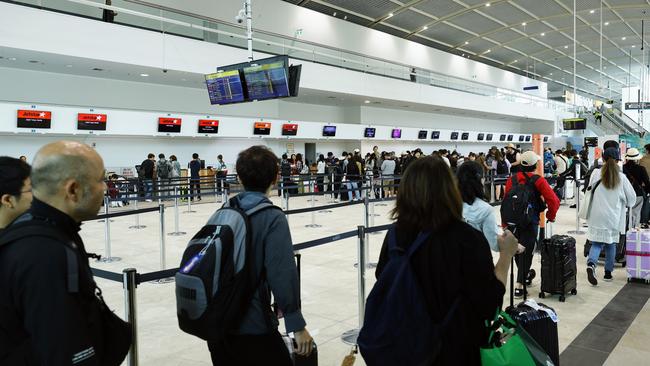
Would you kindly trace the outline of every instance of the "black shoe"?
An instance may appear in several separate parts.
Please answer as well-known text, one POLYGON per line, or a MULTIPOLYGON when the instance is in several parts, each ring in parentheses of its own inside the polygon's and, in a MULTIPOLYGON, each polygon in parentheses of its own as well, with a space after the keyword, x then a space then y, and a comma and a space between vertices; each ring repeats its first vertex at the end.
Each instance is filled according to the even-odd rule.
POLYGON ((605 281, 611 282, 613 279, 612 273, 609 271, 605 271, 604 280, 605 281))
POLYGON ((534 269, 530 269, 528 273, 527 277, 525 281, 527 286, 531 286, 532 284, 533 279, 536 277, 536 272, 534 269))
MULTIPOLYGON (((514 293, 514 297, 517 298, 522 298, 524 295, 524 289, 515 289, 514 293)), ((528 295, 526 290, 526 295, 528 295)))
POLYGON ((595 286, 599 283, 598 282, 595 276, 596 268, 596 266, 592 263, 588 263, 587 270, 587 275, 589 283, 593 286, 595 286))
POLYGON ((572 208, 576 208, 576 204, 573 204, 568 207, 572 208))

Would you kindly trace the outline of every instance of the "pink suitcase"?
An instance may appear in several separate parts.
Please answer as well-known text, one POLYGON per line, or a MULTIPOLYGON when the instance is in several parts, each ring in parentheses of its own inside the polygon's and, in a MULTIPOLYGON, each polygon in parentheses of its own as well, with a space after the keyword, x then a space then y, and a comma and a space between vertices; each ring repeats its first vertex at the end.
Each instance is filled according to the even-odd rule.
POLYGON ((627 233, 626 248, 626 263, 628 278, 628 282, 632 279, 644 280, 646 283, 650 283, 650 229, 632 229, 627 233))

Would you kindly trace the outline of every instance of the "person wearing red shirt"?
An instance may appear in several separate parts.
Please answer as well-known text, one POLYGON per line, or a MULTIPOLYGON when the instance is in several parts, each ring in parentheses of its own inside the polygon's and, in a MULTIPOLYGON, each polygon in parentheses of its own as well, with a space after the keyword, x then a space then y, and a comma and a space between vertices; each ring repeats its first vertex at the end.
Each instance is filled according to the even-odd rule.
MULTIPOLYGON (((539 215, 532 223, 525 227, 518 227, 511 229, 521 244, 526 247, 525 252, 516 256, 515 258, 518 270, 516 282, 515 297, 522 297, 524 293, 523 286, 525 280, 527 285, 531 284, 535 274, 534 270, 530 270, 535 245, 538 237, 539 221, 539 215)), ((533 151, 527 151, 521 155, 521 171, 513 175, 519 184, 525 184, 528 179, 537 176, 536 180, 534 184, 536 190, 543 199, 548 209, 546 215, 547 219, 552 222, 554 221, 560 204, 558 197, 548 183, 544 178, 534 173, 540 158, 533 151)), ((507 180, 505 191, 506 198, 513 184, 513 178, 507 180)), ((539 209, 540 213, 544 211, 543 203, 539 209)), ((504 222, 504 227, 507 226, 504 222)))

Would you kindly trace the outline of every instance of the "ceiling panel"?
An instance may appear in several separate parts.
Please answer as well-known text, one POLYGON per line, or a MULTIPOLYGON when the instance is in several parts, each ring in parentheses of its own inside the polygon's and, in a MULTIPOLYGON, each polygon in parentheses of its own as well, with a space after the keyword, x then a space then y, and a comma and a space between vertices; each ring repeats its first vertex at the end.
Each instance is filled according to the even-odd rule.
POLYGON ((500 24, 482 16, 475 12, 469 12, 462 15, 453 18, 448 21, 453 23, 465 29, 467 29, 476 33, 483 33, 503 27, 500 24))
POLYGON ((439 18, 453 13, 462 10, 466 8, 451 0, 429 0, 422 3, 415 5, 414 8, 425 12, 439 18))
POLYGON ((466 39, 473 37, 470 33, 464 32, 456 28, 443 23, 441 23, 431 27, 425 31, 419 33, 431 38, 437 39, 443 42, 451 44, 460 44, 466 39))
POLYGON ((407 10, 393 16, 385 22, 411 31, 415 31, 421 29, 423 25, 432 21, 430 17, 425 16, 411 10, 407 10))
POLYGON ((489 35, 488 38, 495 40, 502 43, 509 42, 519 38, 523 36, 522 35, 516 32, 509 29, 505 29, 489 35))
POLYGON ((471 42, 467 45, 463 45, 461 48, 464 50, 468 50, 473 53, 482 53, 488 50, 489 49, 495 48, 495 44, 491 42, 482 39, 478 39, 471 42))
POLYGON ((525 56, 518 53, 502 47, 496 49, 489 53, 489 57, 505 63, 509 63, 520 58, 525 56))
POLYGON ((525 9, 533 14, 538 17, 546 17, 556 15, 564 14, 569 13, 559 5, 553 0, 518 0, 514 3, 520 7, 525 9))
MULTIPOLYGON (((561 15, 552 17, 545 19, 545 22, 549 23, 559 29, 570 28, 574 27, 573 26, 573 16, 569 14, 563 14, 565 15, 561 15)), ((578 24, 580 24, 580 21, 578 21, 578 24)))
POLYGON ((358 13, 369 16, 376 19, 386 15, 398 7, 396 4, 388 0, 365 0, 361 1, 339 0, 320 0, 324 3, 329 4, 358 13))
POLYGON ((531 18, 524 12, 506 2, 501 3, 495 4, 489 7, 484 7, 480 9, 480 11, 501 21, 509 25, 516 25, 520 24, 525 21, 531 18))
POLYGON ((305 7, 331 16, 336 12, 336 17, 340 19, 344 19, 360 25, 367 26, 372 22, 364 18, 337 10, 333 10, 333 9, 325 5, 318 3, 314 2, 310 2, 305 5, 305 7))
POLYGON ((533 54, 541 51, 548 48, 530 39, 521 39, 508 45, 519 50, 527 54, 533 54))

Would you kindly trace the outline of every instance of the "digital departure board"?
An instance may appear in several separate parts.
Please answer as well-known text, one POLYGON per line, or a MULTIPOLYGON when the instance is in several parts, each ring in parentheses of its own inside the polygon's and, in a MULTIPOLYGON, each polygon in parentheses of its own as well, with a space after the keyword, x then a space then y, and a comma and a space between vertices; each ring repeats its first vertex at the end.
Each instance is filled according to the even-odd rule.
POLYGON ((181 133, 181 125, 182 121, 180 118, 176 118, 160 117, 158 120, 158 132, 163 133, 181 133))
POLYGON ((469 139, 469 133, 465 132, 463 132, 461 136, 461 140, 466 141, 469 139))
POLYGON ((242 84, 240 74, 238 70, 229 70, 231 71, 226 71, 205 75, 206 84, 211 104, 216 105, 244 102, 245 98, 242 84))
POLYGON ((27 110, 17 110, 17 127, 20 128, 45 129, 51 128, 51 123, 52 113, 49 111, 27 110))
POLYGON ((251 100, 261 100, 285 97, 289 97, 289 88, 287 74, 287 65, 283 62, 274 62, 276 63, 262 64, 255 66, 245 67, 243 71, 249 98, 251 100))
POLYGON ((79 113, 77 120, 77 129, 82 130, 105 131, 107 126, 107 114, 93 114, 79 113))
POLYGON ((493 134, 487 134, 486 137, 486 141, 492 141, 493 139, 493 134))
POLYGON ((479 133, 477 136, 477 140, 479 141, 483 141, 485 137, 485 134, 483 133, 479 133))
POLYGON ((217 134, 218 132, 219 124, 219 120, 204 119, 200 119, 198 122, 198 133, 209 134, 217 134))
POLYGON ((587 121, 585 118, 572 118, 568 119, 563 119, 563 129, 566 130, 582 130, 586 129, 587 121))

